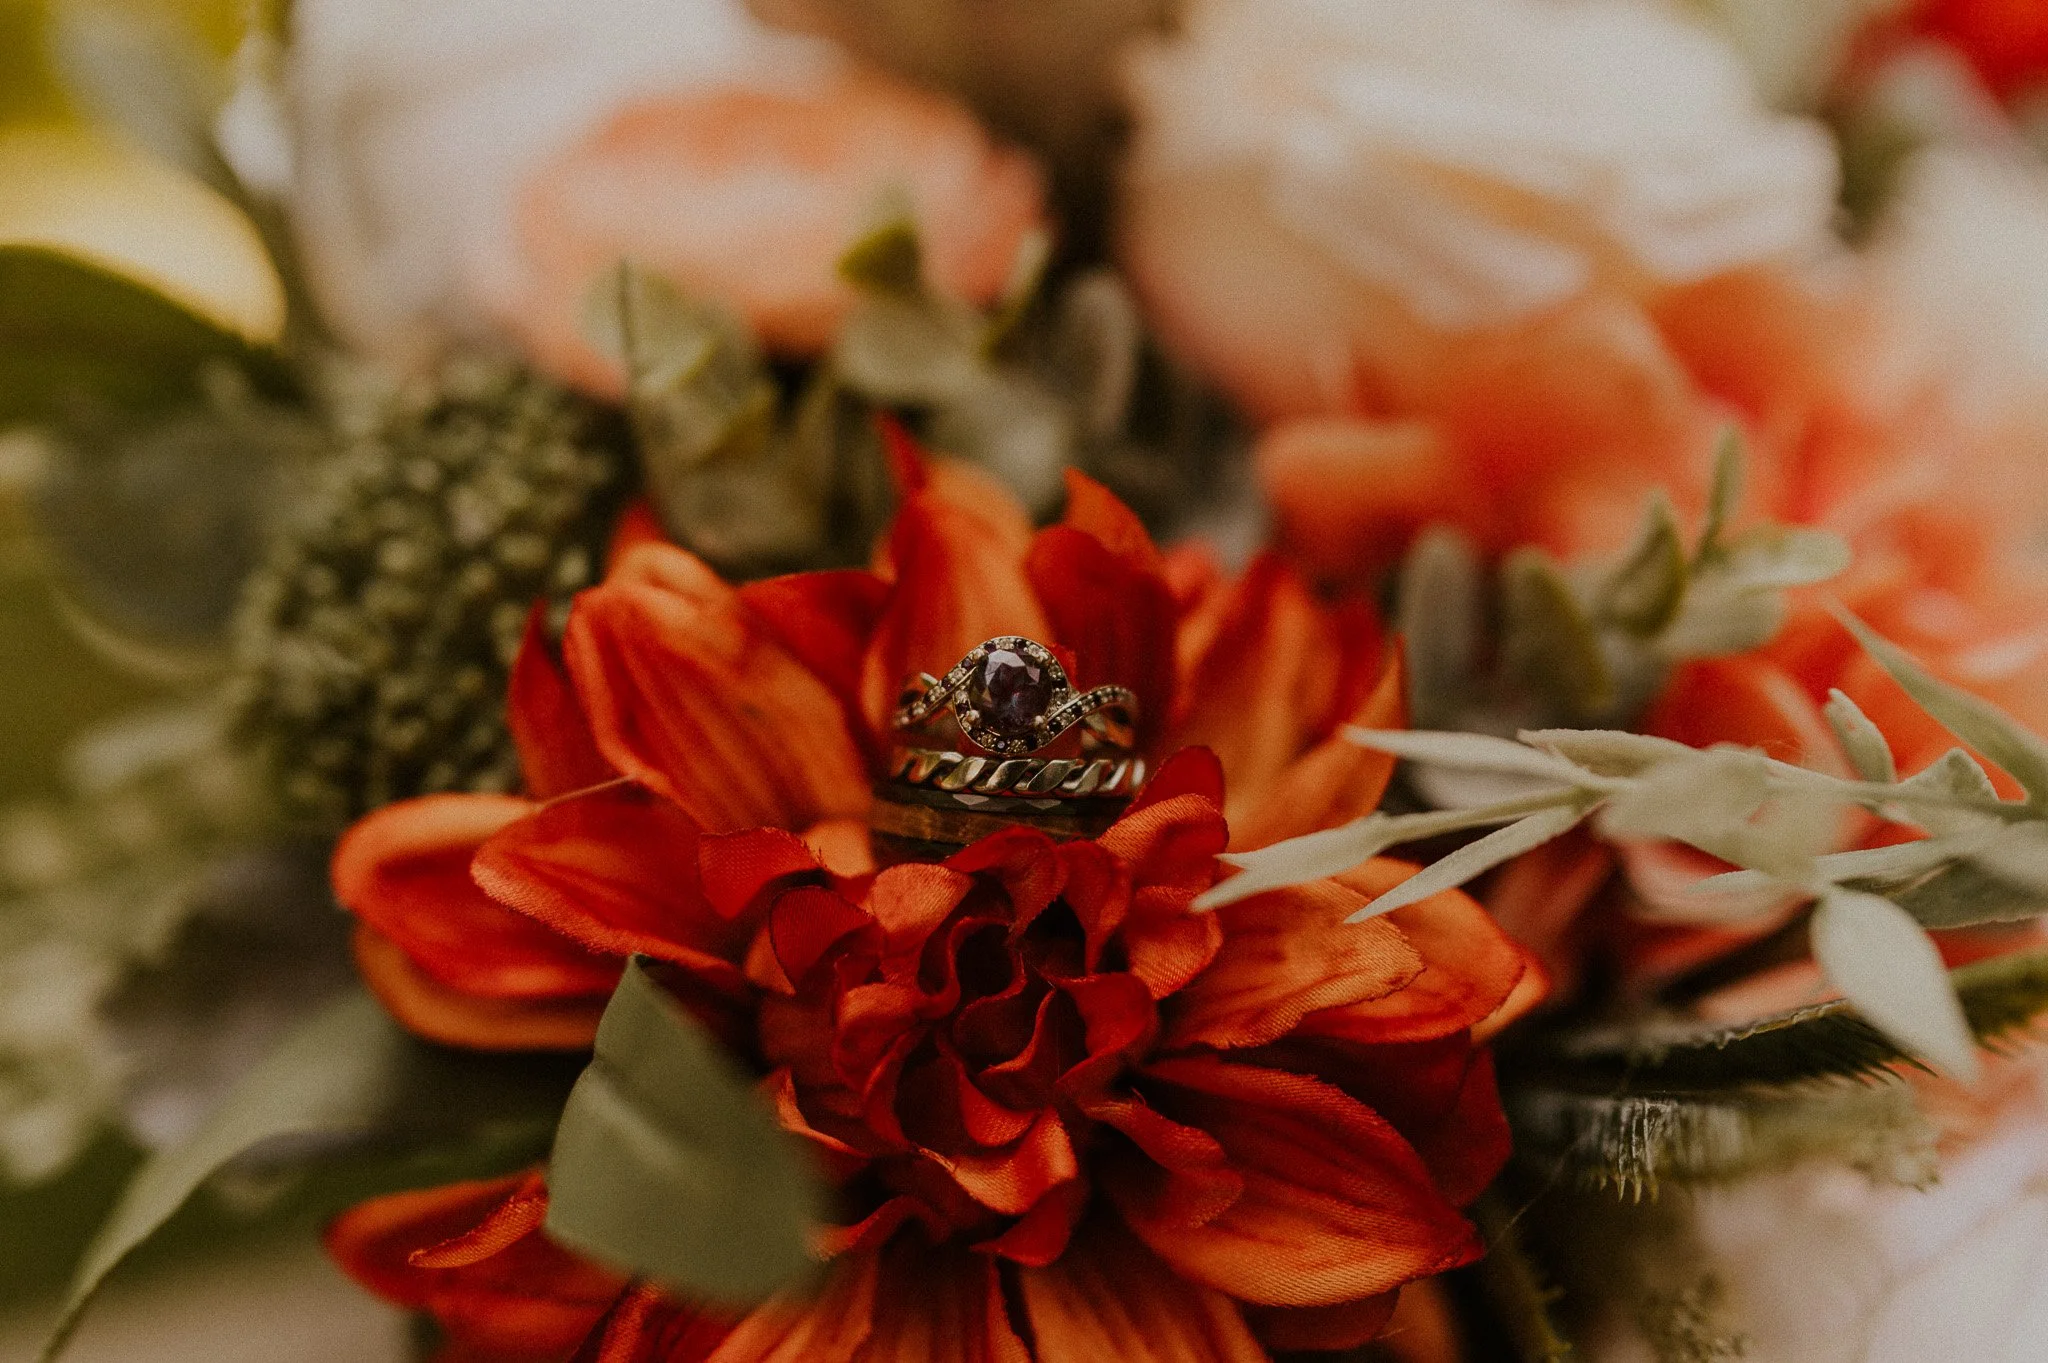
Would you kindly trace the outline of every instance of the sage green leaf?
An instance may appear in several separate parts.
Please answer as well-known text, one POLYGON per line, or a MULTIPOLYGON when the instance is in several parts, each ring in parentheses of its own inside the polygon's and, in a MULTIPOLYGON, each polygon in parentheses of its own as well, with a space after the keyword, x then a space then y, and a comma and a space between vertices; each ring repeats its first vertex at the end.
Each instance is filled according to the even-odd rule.
POLYGON ((1674 740, 1619 730, 1584 730, 1554 729, 1524 731, 1517 735, 1522 743, 1547 751, 1584 770, 1603 777, 1625 778, 1637 776, 1664 762, 1691 758, 1696 750, 1674 740))
POLYGON ((1704 523, 1695 553, 1695 564, 1707 562, 1721 552, 1720 539, 1727 525, 1733 518, 1740 503, 1745 475, 1745 444, 1740 429, 1730 426, 1724 434, 1717 450, 1704 523))
POLYGON ((1909 656, 1844 609, 1836 613, 1862 646, 1920 707, 1969 746, 2012 775, 2036 806, 2048 805, 2048 744, 1984 699, 1934 677, 1909 656))
POLYGON ((1973 1037, 1938 950, 1924 928, 1906 910, 1878 896, 1834 887, 1821 896, 1809 927, 1814 957, 1830 980, 1865 1018, 1905 1049, 1965 1082, 1975 1082, 1981 1072, 1973 1037))
POLYGON ((1487 1251, 1477 1268, 1489 1302, 1498 1314, 1514 1348, 1517 1363, 1574 1363, 1578 1356, 1551 1309, 1562 1293, 1547 1281, 1538 1264, 1523 1245, 1516 1228, 1517 1213, 1510 1212, 1498 1192, 1490 1192, 1470 1209, 1485 1239, 1487 1251))
POLYGON ((152 1157, 135 1176, 83 1257, 42 1358, 55 1359, 108 1275, 159 1230, 211 1177, 238 1158, 279 1142, 301 1141, 325 1148, 368 1138, 395 1138, 405 1133, 477 1129, 510 1118, 539 1121, 538 1133, 548 1130, 566 1089, 560 1066, 546 1059, 477 1056, 425 1045, 401 1030, 373 998, 359 990, 348 993, 297 1028, 241 1079, 224 1103, 185 1144, 152 1157))
POLYGON ((1576 804, 1541 810, 1463 846, 1432 863, 1352 914, 1346 922, 1360 922, 1402 908, 1463 884, 1496 867, 1559 836, 1582 821, 1587 810, 1576 804))
POLYGON ((1113 441, 1126 428, 1139 378, 1145 329, 1135 301, 1114 271, 1099 268, 1080 275, 1062 291, 1047 348, 1046 372, 1052 390, 1072 396, 1076 423, 1085 439, 1098 443, 1113 441))
POLYGON ((1961 801, 1996 804, 2000 799, 1994 784, 1979 762, 1964 749, 1952 748, 1935 761, 1899 784, 1908 792, 1924 791, 1961 801))
POLYGON ((1888 784, 1898 780, 1894 756, 1881 731, 1847 695, 1838 689, 1831 689, 1823 713, 1858 776, 1868 782, 1888 784))
POLYGON ((1193 909, 1205 911, 1283 887, 1311 882, 1346 872, 1395 846, 1474 828, 1509 822, 1524 817, 1534 807, 1557 802, 1554 796, 1535 806, 1527 799, 1501 806, 1392 816, 1378 811, 1340 826, 1289 839, 1255 851, 1222 855, 1219 860, 1241 869, 1239 874, 1219 883, 1193 900, 1193 909))
POLYGON ((691 1298, 735 1305, 754 1303, 809 1281, 819 1267, 810 1250, 812 1232, 824 1219, 828 1198, 819 1173, 714 1039, 656 982, 644 957, 630 964, 600 1024, 593 1061, 577 1084, 563 1114, 550 1167, 547 1231, 563 1243, 624 1272, 649 1277, 691 1298))
POLYGON ((1942 929, 2034 919, 2048 911, 2048 894, 2039 886, 2021 883, 1990 871, 1972 857, 1949 863, 1906 884, 1847 882, 1849 888, 1881 893, 1907 911, 1926 928, 1942 929))
POLYGON ((2029 822, 1998 829, 1984 844, 1973 851, 1970 858, 1976 865, 1996 878, 2048 896, 2048 823, 2029 822))
POLYGON ((1481 635, 1481 569, 1477 551, 1466 537, 1451 527, 1431 526, 1418 537, 1402 564, 1398 585, 1397 624, 1403 643, 1411 713, 1417 727, 1448 727, 1462 708, 1474 680, 1481 635))
MULTIPOLYGON (((1907 886, 1955 859, 1963 849, 1955 839, 1929 839, 1823 855, 1814 859, 1811 870, 1816 878, 1838 884, 1850 884, 1868 890, 1878 885, 1907 886)), ((1710 895, 1751 893, 1782 883, 1761 871, 1738 870, 1707 877, 1696 883, 1693 892, 1710 895)))
POLYGON ((1501 570, 1502 662, 1505 672, 1566 716, 1598 715, 1613 699, 1614 684, 1596 629, 1555 561, 1543 551, 1525 546, 1510 553, 1501 570))
POLYGON ((1849 566, 1853 556, 1846 542, 1831 532, 1804 527, 1773 525, 1754 527, 1727 545, 1719 570, 1748 590, 1779 590, 1817 584, 1839 575, 1849 566))
POLYGON ((855 287, 882 295, 911 298, 924 292, 922 245, 915 224, 908 216, 893 216, 855 241, 842 256, 838 265, 839 274, 855 287))
POLYGON ((930 406, 962 400, 984 381, 989 369, 979 345, 980 318, 970 309, 933 298, 878 295, 863 301, 845 320, 831 353, 834 367, 849 387, 878 403, 887 405, 930 406))
POLYGON ((222 363, 244 371, 264 394, 288 395, 293 388, 278 356, 141 284, 54 249, 0 242, 0 426, 57 420, 79 414, 152 414, 199 401, 205 369, 222 363))
POLYGON ((981 346, 983 356, 995 359, 1014 338, 1039 297, 1052 259, 1052 243, 1050 235, 1042 229, 1031 229, 1020 241, 1001 295, 984 328, 981 346))
POLYGON ((1556 756, 1507 739, 1484 734, 1419 730, 1376 730, 1347 725, 1345 737, 1356 744, 1418 763, 1460 770, 1527 776, 1573 786, 1586 780, 1589 773, 1556 756))
POLYGON ((1677 519, 1668 499, 1660 493, 1652 501, 1634 547, 1605 585, 1600 598, 1600 615, 1630 633, 1644 637, 1659 633, 1674 618, 1682 602, 1687 585, 1688 563, 1677 519))

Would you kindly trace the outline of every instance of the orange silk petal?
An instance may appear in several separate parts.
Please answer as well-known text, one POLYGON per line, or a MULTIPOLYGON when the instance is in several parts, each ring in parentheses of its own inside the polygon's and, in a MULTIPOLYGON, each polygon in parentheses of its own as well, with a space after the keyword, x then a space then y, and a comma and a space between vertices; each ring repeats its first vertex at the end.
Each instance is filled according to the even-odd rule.
POLYGON ((708 831, 721 832, 756 826, 801 828, 831 816, 864 814, 870 797, 867 772, 845 715, 827 686, 770 637, 729 587, 696 558, 671 546, 649 545, 630 551, 610 580, 578 597, 563 644, 569 669, 600 749, 616 769, 668 797, 708 831))
MULTIPOLYGON (((1340 731, 1331 735, 1285 769, 1261 801, 1233 824, 1231 846, 1234 851, 1253 850, 1287 838, 1334 827, 1376 810, 1394 770, 1394 757, 1356 744, 1340 731)), ((1398 651, 1383 668, 1378 683, 1346 722, 1365 728, 1399 729, 1408 727, 1404 671, 1398 651)))
POLYGON ((367 986, 397 1021, 418 1036, 443 1045, 483 1051, 578 1051, 591 1047, 610 991, 578 997, 531 999, 486 997, 455 991, 424 972, 401 947, 366 925, 358 925, 353 938, 353 954, 367 986))
POLYGON ((679 964, 713 983, 739 989, 743 982, 735 963, 750 937, 745 925, 719 913, 706 901, 699 879, 698 828, 680 809, 644 787, 616 783, 555 801, 499 831, 478 853, 471 869, 477 884, 495 899, 595 952, 617 957, 642 953, 679 964))
POLYGON ((1483 1249, 1475 1231, 1436 1190, 1430 1173, 1414 1150, 1385 1119, 1331 1085, 1303 1076, 1200 1056, 1157 1060, 1140 1072, 1139 1086, 1162 1113, 1207 1133, 1222 1145, 1229 1168, 1243 1179, 1243 1191, 1227 1209, 1201 1226, 1151 1222, 1114 1182, 1108 1185, 1137 1234, 1180 1273, 1248 1302, 1278 1306, 1328 1306, 1379 1294, 1410 1281, 1475 1259, 1483 1249))
POLYGON ((986 517, 928 490, 906 499, 887 544, 897 585, 873 642, 863 694, 870 719, 883 728, 904 681, 920 671, 942 676, 973 646, 991 637, 1014 634, 1052 643, 1052 631, 1024 570, 1023 550, 986 517))
POLYGON ((329 1226, 325 1239, 330 1254, 353 1278, 388 1301, 433 1315, 448 1336, 452 1349, 514 1359, 564 1358, 581 1343, 624 1289, 624 1281, 565 1252, 532 1228, 474 1261, 436 1268, 415 1262, 415 1255, 458 1240, 486 1225, 505 1202, 532 1196, 539 1183, 534 1175, 439 1187, 381 1197, 352 1208, 329 1226))
POLYGON ((1114 1360, 1118 1363, 1268 1363, 1268 1355, 1253 1336, 1237 1304, 1223 1293, 1177 1276, 1146 1247, 1111 1220, 1084 1229, 1068 1252, 1050 1267, 1026 1269, 1019 1276, 1023 1300, 1033 1331, 1038 1357, 1047 1360, 1114 1360))
POLYGON ((1314 572, 1348 578, 1390 564, 1419 529, 1435 521, 1471 519, 1485 499, 1463 495, 1464 466, 1432 427, 1420 421, 1371 421, 1348 417, 1299 419, 1274 426, 1262 439, 1254 456, 1259 478, 1277 513, 1280 537, 1314 572))
POLYGON ((1275 794, 1288 767, 1324 731, 1337 697, 1338 679, 1331 661, 1343 651, 1325 614, 1298 575, 1270 556, 1256 561, 1237 586, 1212 643, 1183 677, 1184 713, 1165 747, 1206 746, 1220 759, 1228 779, 1228 815, 1233 823, 1245 821, 1275 794))
POLYGON ((617 977, 617 963, 594 955, 554 931, 495 902, 471 881, 470 864, 478 848, 500 829, 532 811, 532 802, 505 796, 450 794, 421 797, 381 808, 355 823, 338 842, 331 869, 335 894, 358 918, 404 950, 427 974, 459 992, 498 998, 551 998, 609 991, 617 977))
POLYGON ((1200 1045, 1222 1048, 1256 1046, 1282 1037, 1309 1013, 1386 996, 1412 982, 1425 964, 1400 931, 1382 918, 1349 925, 1344 920, 1366 901, 1358 892, 1326 880, 1256 896, 1216 911, 1223 928, 1223 944, 1210 966, 1164 1004, 1167 1026, 1162 1044, 1170 1048, 1200 1045))
POLYGON ((1353 1350, 1381 1336, 1395 1312, 1398 1292, 1390 1292, 1329 1307, 1249 1307, 1244 1315, 1257 1337, 1269 1348, 1280 1352, 1353 1350))
POLYGON ((1091 535, 1113 553, 1144 570, 1165 573, 1165 558, 1134 511, 1104 485, 1075 469, 1068 468, 1064 476, 1068 497, 1061 523, 1091 535))
POLYGON ((527 794, 544 799, 611 780, 616 774, 598 751, 586 718, 546 635, 546 603, 540 602, 533 609, 510 677, 506 718, 519 753, 527 794))
POLYGON ((1757 748, 1782 761, 1811 766, 1838 775, 1849 776, 1848 766, 1817 704, 1798 682, 1774 663, 1752 655, 1689 662, 1676 670, 1644 721, 1643 731, 1699 748, 1727 742, 1757 748))
POLYGON ((873 1330, 859 1356, 859 1363, 1032 1363, 1032 1354, 1010 1326, 997 1264, 990 1256, 956 1248, 927 1249, 916 1236, 899 1236, 883 1253, 883 1273, 873 1312, 873 1330))
MULTIPOLYGON (((1299 1031, 1375 1044, 1431 1040, 1466 1030, 1494 1014, 1511 996, 1529 968, 1529 959, 1474 900, 1452 889, 1384 916, 1421 955, 1426 968, 1404 988, 1386 996, 1313 1014, 1303 1020, 1299 1031)), ((1388 858, 1378 858, 1335 879, 1373 898, 1416 873, 1411 864, 1388 858)))
POLYGON ((875 1251, 855 1251, 835 1260, 822 1291, 814 1297, 773 1300, 749 1314, 708 1358, 707 1363, 856 1363, 875 1357, 863 1348, 874 1328, 880 1275, 880 1257, 875 1251))
POLYGON ((1026 561, 1031 584, 1050 621, 1052 640, 1073 653, 1072 684, 1081 691, 1105 683, 1126 686, 1136 694, 1141 747, 1165 728, 1174 689, 1176 601, 1160 571, 1115 553, 1087 532, 1062 525, 1046 529, 1034 539, 1026 561))

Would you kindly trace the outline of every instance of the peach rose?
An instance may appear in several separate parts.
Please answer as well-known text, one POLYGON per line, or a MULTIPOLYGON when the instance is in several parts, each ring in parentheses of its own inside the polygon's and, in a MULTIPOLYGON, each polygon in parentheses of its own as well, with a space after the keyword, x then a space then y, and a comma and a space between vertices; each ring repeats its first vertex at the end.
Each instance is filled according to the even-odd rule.
POLYGON ((1599 291, 1630 297, 1753 262, 1810 252, 1825 240, 1837 174, 1831 142, 1816 123, 1766 113, 1739 58, 1707 32, 1654 7, 1614 0, 1564 5, 1542 0, 1199 0, 1177 38, 1141 49, 1130 76, 1138 133, 1122 187, 1121 255, 1168 341, 1262 417, 1340 412, 1374 402, 1415 335, 1514 323, 1599 291))
POLYGON ((799 89, 768 91, 727 88, 629 104, 534 174, 522 189, 517 210, 518 266, 497 308, 544 365, 593 387, 614 387, 610 366, 591 351, 580 334, 586 296, 603 271, 626 259, 741 312, 772 347, 800 355, 825 348, 854 297, 837 273, 838 260, 896 197, 907 204, 919 229, 928 276, 939 289, 974 302, 992 301, 1003 288, 1024 237, 1043 223, 1041 175, 1023 154, 996 146, 961 105, 850 65, 799 89))

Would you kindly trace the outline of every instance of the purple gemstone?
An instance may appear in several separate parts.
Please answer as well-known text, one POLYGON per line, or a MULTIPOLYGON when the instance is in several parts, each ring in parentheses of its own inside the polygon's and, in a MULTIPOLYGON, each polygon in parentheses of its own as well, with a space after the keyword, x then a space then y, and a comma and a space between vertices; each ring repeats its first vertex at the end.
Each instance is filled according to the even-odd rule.
POLYGON ((1010 649, 990 649, 968 684, 967 697, 970 707, 979 714, 980 724, 1002 738, 1019 739, 1032 737, 1036 721, 1051 705, 1055 685, 1046 667, 1010 649))

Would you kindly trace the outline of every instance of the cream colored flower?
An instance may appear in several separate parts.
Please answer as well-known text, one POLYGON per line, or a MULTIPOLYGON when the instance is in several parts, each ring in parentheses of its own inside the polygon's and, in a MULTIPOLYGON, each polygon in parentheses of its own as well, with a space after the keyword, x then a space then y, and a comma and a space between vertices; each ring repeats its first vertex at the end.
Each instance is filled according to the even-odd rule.
POLYGON ((1831 143, 1816 123, 1767 113, 1739 57, 1715 37, 1656 6, 1610 0, 1200 0, 1178 39, 1144 48, 1129 73, 1139 130, 1123 193, 1123 256, 1170 338, 1267 414, 1351 404, 1364 338, 1404 323, 1459 330, 1512 321, 1602 287, 1635 293, 1817 248, 1825 241, 1837 174, 1831 143))
MULTIPOLYGON (((2048 1334, 2048 1142, 2048 1114, 2035 1075, 2005 1076, 2009 1088, 1983 1111, 1945 1114, 1949 1137, 1931 1187, 1884 1186, 1848 1166, 1816 1163, 1690 1194, 1688 1225, 1701 1283, 1710 1283, 1708 1321, 1714 1333, 1743 1342, 1743 1363, 1923 1363, 1940 1358, 1985 1363, 2039 1363, 2048 1334)), ((1652 1363, 1658 1356, 1640 1324, 1641 1311, 1618 1310, 1603 1336, 1585 1341, 1594 1363, 1652 1363)))
POLYGON ((799 87, 842 61, 820 40, 774 32, 750 17, 739 0, 375 0, 300 0, 294 6, 287 95, 296 139, 290 205, 311 281, 327 317, 357 346, 403 355, 446 333, 483 330, 487 300, 500 294, 516 268, 512 201, 528 174, 632 99, 728 87, 774 90, 799 87))

